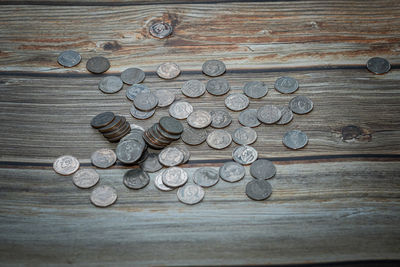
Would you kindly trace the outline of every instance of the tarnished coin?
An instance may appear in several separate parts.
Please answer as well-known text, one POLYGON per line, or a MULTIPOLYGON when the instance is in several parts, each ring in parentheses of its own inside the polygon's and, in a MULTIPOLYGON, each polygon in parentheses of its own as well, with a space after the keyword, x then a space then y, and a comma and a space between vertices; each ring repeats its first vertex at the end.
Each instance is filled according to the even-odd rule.
POLYGON ((126 125, 126 118, 123 116, 116 115, 113 121, 109 124, 104 127, 98 129, 100 133, 110 133, 124 126, 125 123, 126 125))
POLYGON ((265 105, 261 107, 260 107, 257 112, 257 117, 260 122, 267 124, 271 124, 275 123, 279 121, 282 115, 282 114, 279 108, 273 105, 265 105))
POLYGON ((153 124, 154 131, 155 131, 165 139, 172 141, 178 140, 181 136, 181 134, 172 134, 167 132, 160 127, 159 123, 154 123, 156 124, 153 124))
POLYGON ((214 77, 222 75, 226 71, 226 67, 224 63, 222 61, 216 60, 209 60, 205 62, 204 62, 202 66, 202 69, 203 73, 209 76, 214 77))
POLYGON ((196 128, 204 128, 208 127, 211 123, 211 116, 209 112, 205 110, 195 110, 188 116, 187 121, 187 122, 191 127, 196 128))
POLYGON ((77 187, 82 188, 84 189, 89 188, 97 184, 99 180, 99 174, 93 169, 80 169, 82 170, 78 170, 73 176, 73 182, 77 187))
POLYGON ((388 72, 391 68, 391 66, 388 60, 385 59, 380 57, 372 57, 374 58, 370 58, 367 62, 367 69, 372 72, 376 74, 383 74, 388 72))
POLYGON ((291 110, 293 112, 297 114, 305 114, 311 112, 313 108, 313 103, 309 98, 305 96, 300 95, 291 99, 289 103, 289 107, 291 110))
POLYGON ((292 130, 285 133, 282 141, 285 146, 294 150, 302 148, 306 146, 308 142, 308 138, 306 134, 303 132, 299 130, 292 130))
POLYGON ((179 102, 175 102, 170 106, 169 110, 169 114, 173 117, 177 119, 185 119, 193 112, 193 108, 192 105, 187 102, 183 101, 177 101, 179 102))
POLYGON ((156 91, 155 94, 159 101, 158 102, 158 107, 166 107, 170 105, 174 102, 175 98, 175 94, 169 90, 165 89, 160 89, 156 91))
POLYGON ((276 168, 273 162, 265 159, 259 159, 254 162, 251 165, 250 169, 250 173, 254 178, 259 179, 269 179, 273 177, 276 173, 276 168))
POLYGON ((224 180, 231 183, 236 182, 242 179, 245 175, 245 168, 241 165, 238 163, 232 161, 224 163, 224 165, 220 167, 219 172, 219 176, 224 180))
POLYGON ((261 124, 257 117, 257 109, 246 109, 240 113, 238 119, 240 124, 247 127, 256 127, 260 125, 261 124))
POLYGON ((200 202, 201 202, 204 197, 205 193, 203 188, 195 184, 187 184, 177 190, 177 194, 178 200, 185 204, 192 205, 196 204, 200 202))
POLYGON ((162 176, 162 180, 163 184, 169 187, 174 188, 180 187, 186 183, 188 179, 188 176, 186 172, 182 168, 176 167, 170 167, 163 172, 162 176))
POLYGON ((105 185, 104 185, 97 187, 92 191, 91 195, 90 200, 95 206, 102 207, 106 207, 111 205, 115 203, 117 199, 117 193, 115 189, 113 187, 105 185))
POLYGON ((227 131, 223 130, 215 130, 208 135, 206 140, 208 145, 213 148, 216 149, 222 149, 227 147, 231 144, 232 140, 232 138, 230 134, 227 131))
POLYGON ((150 178, 148 174, 144 171, 143 170, 138 168, 139 169, 133 169, 129 170, 125 173, 123 178, 123 182, 125 186, 131 189, 139 189, 143 188, 149 184, 150 178))
POLYGON ((81 59, 81 55, 77 52, 72 50, 68 50, 66 51, 62 51, 64 52, 60 53, 57 59, 58 63, 63 66, 66 67, 71 67, 75 66, 80 63, 81 59))
POLYGON ((182 163, 184 159, 184 155, 182 151, 179 149, 175 147, 169 147, 165 148, 159 153, 158 158, 160 163, 165 166, 171 167, 176 166, 182 163))
POLYGON ((179 67, 176 63, 168 62, 166 63, 164 63, 158 66, 156 71, 158 76, 161 78, 166 79, 171 79, 175 78, 179 75, 181 71, 179 67))
POLYGON ((155 109, 148 111, 144 111, 138 110, 133 104, 130 109, 130 112, 133 117, 137 119, 141 119, 142 120, 147 119, 151 117, 155 114, 155 109))
POLYGON ((153 24, 149 27, 149 31, 152 36, 160 39, 165 38, 171 34, 172 34, 173 29, 170 24, 163 22, 158 22, 153 24))
POLYGON ((240 145, 247 145, 251 144, 255 142, 257 138, 257 134, 256 131, 249 127, 238 127, 233 133, 232 137, 234 142, 240 145))
POLYGON ((193 175, 193 179, 194 183, 203 187, 210 187, 215 185, 219 180, 219 176, 218 171, 213 168, 207 167, 203 167, 196 170, 193 175))
POLYGON ((121 73, 121 78, 123 82, 129 85, 137 84, 142 82, 145 78, 145 74, 144 71, 138 68, 128 68, 121 73))
POLYGON ((182 152, 184 156, 183 160, 181 164, 184 164, 188 162, 190 158, 191 155, 189 150, 188 150, 186 146, 178 146, 180 147, 176 147, 182 152))
POLYGON ((256 99, 264 97, 267 93, 268 92, 268 88, 266 84, 263 82, 257 81, 253 81, 251 82, 247 82, 244 86, 243 90, 244 94, 251 98, 255 98, 256 99))
POLYGON ((110 94, 115 93, 121 90, 123 86, 123 82, 122 81, 119 77, 115 76, 107 76, 102 79, 99 84, 98 87, 102 92, 110 94))
POLYGON ((152 172, 156 172, 159 170, 163 167, 160 163, 158 159, 158 154, 153 153, 149 153, 145 161, 141 163, 141 167, 143 171, 149 172, 154 173, 152 172))
POLYGON ((277 79, 274 86, 275 86, 275 89, 281 93, 288 94, 290 94, 294 92, 298 89, 299 85, 297 80, 291 77, 281 77, 277 79))
POLYGON ((91 154, 91 161, 94 166, 101 168, 108 168, 115 164, 116 160, 116 155, 113 150, 104 148, 105 149, 100 149, 91 154))
POLYGON ((229 92, 230 90, 230 86, 227 80, 223 78, 215 78, 210 80, 209 80, 206 85, 206 90, 211 94, 216 96, 220 96, 225 94, 229 92))
POLYGON ((107 138, 108 139, 112 139, 117 137, 129 130, 130 130, 130 124, 126 122, 124 122, 126 123, 116 129, 110 132, 103 133, 103 136, 107 138))
POLYGON ((163 171, 159 171, 161 172, 157 174, 154 180, 154 184, 156 188, 162 191, 170 191, 174 189, 169 187, 164 184, 163 184, 162 180, 162 176, 164 172, 164 170, 161 170, 163 171))
POLYGON ((181 90, 182 94, 186 95, 185 96, 194 98, 199 97, 205 93, 205 84, 198 80, 188 80, 182 85, 181 90))
POLYGON ((232 121, 232 117, 231 116, 227 111, 223 110, 213 110, 210 112, 211 118, 211 126, 214 128, 224 128, 228 126, 229 126, 232 121))
POLYGON ((93 57, 88 60, 86 66, 87 70, 93 73, 98 74, 102 73, 106 71, 110 68, 110 64, 107 58, 99 56, 95 56, 97 57, 93 57))
POLYGON ((225 106, 231 110, 236 111, 240 111, 248 107, 249 103, 249 99, 244 95, 240 93, 235 93, 228 95, 225 99, 225 106))
POLYGON ((258 157, 258 153, 254 148, 250 146, 244 145, 245 146, 240 146, 235 148, 232 153, 232 156, 233 160, 243 165, 247 165, 253 163, 258 157))
POLYGON ((165 131, 171 134, 181 134, 183 131, 183 126, 181 122, 173 118, 168 116, 163 116, 165 117, 160 118, 159 122, 159 126, 165 131))
POLYGON ((111 138, 108 139, 109 142, 119 142, 120 140, 121 139, 128 134, 129 134, 131 129, 130 128, 130 124, 128 123, 126 123, 125 126, 115 137, 111 138))
POLYGON ((245 189, 246 194, 250 199, 255 200, 264 200, 268 198, 271 195, 272 191, 272 187, 268 181, 256 179, 249 182, 246 186, 246 191, 245 189))
POLYGON ((202 143, 206 140, 207 136, 207 132, 203 129, 197 129, 190 127, 186 127, 188 128, 185 128, 181 137, 182 141, 187 144, 190 145, 198 145, 202 143))
POLYGON ((65 155, 57 158, 53 164, 53 169, 54 169, 56 173, 63 175, 70 175, 76 172, 79 168, 80 164, 78 160, 75 157, 67 155, 65 155))
POLYGON ((144 131, 141 130, 136 128, 137 129, 131 129, 131 132, 120 140, 120 144, 121 143, 126 140, 130 139, 134 139, 142 143, 144 147, 145 143, 144 145, 143 135, 144 131))
POLYGON ((287 124, 292 121, 293 117, 293 112, 286 106, 277 106, 279 110, 280 110, 282 115, 281 118, 276 124, 282 125, 287 124))
POLYGON ((122 142, 121 141, 118 145, 117 144, 116 153, 118 160, 125 164, 132 164, 136 162, 141 156, 144 148, 143 143, 137 140, 133 139, 129 139, 122 142))
POLYGON ((126 96, 128 99, 133 101, 137 94, 146 92, 150 92, 149 88, 145 85, 141 84, 133 84, 133 85, 126 89, 126 96))
POLYGON ((142 92, 138 94, 137 94, 133 101, 133 103, 137 109, 141 110, 142 111, 150 111, 154 109, 158 104, 158 99, 156 95, 150 92, 142 92))
POLYGON ((105 112, 101 113, 92 118, 91 122, 91 126, 96 129, 104 127, 108 125, 114 120, 115 116, 116 115, 112 112, 105 112))

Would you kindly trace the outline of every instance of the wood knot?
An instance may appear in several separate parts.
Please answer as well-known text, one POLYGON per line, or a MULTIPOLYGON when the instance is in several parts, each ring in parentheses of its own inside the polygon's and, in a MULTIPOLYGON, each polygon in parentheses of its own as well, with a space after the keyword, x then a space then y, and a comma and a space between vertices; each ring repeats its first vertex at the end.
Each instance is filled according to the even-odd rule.
POLYGON ((363 141, 367 141, 367 142, 371 141, 372 137, 370 131, 366 130, 354 125, 348 125, 343 127, 341 132, 342 134, 342 140, 345 142, 363 141))
POLYGON ((116 41, 112 41, 114 42, 108 42, 103 45, 103 49, 106 50, 116 51, 121 49, 123 47, 116 41))

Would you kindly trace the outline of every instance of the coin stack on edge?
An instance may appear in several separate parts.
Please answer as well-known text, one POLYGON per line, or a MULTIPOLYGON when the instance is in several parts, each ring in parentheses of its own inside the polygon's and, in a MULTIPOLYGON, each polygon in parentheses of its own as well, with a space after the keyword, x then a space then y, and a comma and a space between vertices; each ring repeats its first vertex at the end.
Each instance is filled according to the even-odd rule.
POLYGON ((112 112, 104 112, 95 116, 91 121, 91 126, 96 129, 101 133, 102 133, 104 137, 108 139, 109 142, 117 142, 131 131, 131 128, 125 117, 120 115, 116 115, 112 112))
POLYGON ((168 116, 160 118, 159 122, 154 124, 143 133, 143 138, 148 145, 152 148, 157 149, 161 149, 167 146, 174 141, 179 140, 183 131, 183 127, 181 123, 177 120, 168 116))

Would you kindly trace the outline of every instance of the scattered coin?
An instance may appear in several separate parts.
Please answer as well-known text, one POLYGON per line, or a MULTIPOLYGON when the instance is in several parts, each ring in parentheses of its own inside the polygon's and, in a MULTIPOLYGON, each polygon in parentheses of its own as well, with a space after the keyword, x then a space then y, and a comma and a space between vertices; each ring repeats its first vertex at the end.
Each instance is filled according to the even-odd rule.
POLYGON ((125 186, 131 189, 135 189, 135 190, 143 188, 149 184, 150 178, 148 174, 144 171, 143 170, 138 168, 139 169, 133 169, 129 170, 125 173, 123 178, 123 182, 125 186))
POLYGON ((193 175, 193 179, 194 183, 203 187, 210 187, 215 185, 219 180, 219 176, 218 171, 212 168, 208 167, 203 167, 196 170, 193 175))
POLYGON ((259 179, 269 179, 273 177, 276 173, 276 168, 273 162, 270 161, 265 159, 259 159, 254 162, 251 165, 250 169, 250 173, 254 178, 259 179))
POLYGON ((205 86, 201 81, 197 80, 187 80, 183 85, 181 89, 182 94, 186 95, 185 96, 194 98, 199 97, 205 93, 205 86))
POLYGON ((171 90, 164 89, 160 89, 156 91, 155 94, 159 101, 158 102, 158 107, 166 107, 170 105, 174 102, 175 98, 175 94, 170 91, 171 90))
POLYGON ((297 114, 305 114, 311 112, 313 108, 313 103, 309 98, 305 96, 300 95, 291 99, 289 103, 289 107, 291 110, 293 112, 297 114))
POLYGON ((110 64, 107 58, 99 56, 95 56, 97 57, 93 57, 88 60, 86 66, 87 70, 93 73, 98 74, 103 73, 109 69, 110 68, 110 64))
POLYGON ((255 142, 257 138, 257 134, 256 131, 249 127, 238 127, 233 133, 232 137, 234 142, 240 145, 247 145, 251 144, 255 142))
POLYGON ((121 73, 121 78, 123 82, 129 85, 137 84, 142 82, 145 78, 145 74, 144 71, 138 68, 128 68, 121 73))
POLYGON ((202 70, 204 74, 214 77, 222 75, 226 70, 225 64, 221 61, 217 60, 209 60, 205 62, 204 62, 202 66, 202 70))
POLYGON ((106 207, 111 205, 114 204, 117 199, 117 193, 116 191, 113 187, 105 185, 104 185, 97 187, 92 191, 90 199, 92 203, 96 206, 101 207, 106 207))
POLYGON ((282 125, 287 124, 292 121, 293 117, 293 112, 286 106, 277 106, 279 110, 280 110, 282 115, 281 118, 277 123, 278 125, 282 125))
POLYGON ((183 127, 180 121, 168 116, 163 116, 165 117, 160 118, 159 122, 159 126, 165 131, 171 134, 181 134, 183 131, 183 127))
POLYGON ((249 103, 249 99, 244 95, 240 93, 232 93, 225 98, 225 106, 231 110, 235 111, 239 111, 244 109, 248 107, 249 103))
POLYGON ((230 125, 232 121, 232 118, 228 112, 224 110, 214 110, 210 112, 211 118, 211 126, 214 128, 224 128, 230 125))
POLYGON ((372 57, 374 58, 370 58, 367 62, 367 69, 373 73, 378 74, 383 74, 388 72, 391 68, 391 66, 388 60, 385 59, 380 57, 372 57))
POLYGON ((104 148, 105 149, 100 149, 91 154, 91 161, 94 166, 101 168, 108 168, 115 164, 116 160, 116 155, 113 150, 104 148))
POLYGON ((156 71, 158 76, 161 78, 166 79, 171 79, 175 78, 179 75, 181 71, 179 67, 176 63, 169 62, 159 65, 156 71))
POLYGON ((258 120, 266 124, 271 124, 275 123, 279 121, 282 115, 280 109, 277 107, 273 105, 265 105, 261 107, 260 107, 257 112, 257 116, 258 120))
POLYGON ((173 117, 177 119, 186 119, 193 111, 193 107, 187 102, 183 101, 179 101, 172 104, 169 109, 169 114, 173 117))
POLYGON ((150 92, 149 88, 145 85, 141 84, 133 84, 133 85, 128 88, 127 88, 126 92, 126 96, 128 99, 133 101, 137 94, 146 92, 150 92))
POLYGON ((219 176, 224 180, 231 183, 236 182, 242 179, 245 175, 245 168, 241 165, 238 163, 232 161, 224 163, 224 165, 220 167, 219 172, 219 176))
POLYGON ((130 112, 131 114, 134 118, 142 120, 147 119, 151 117, 155 114, 155 109, 148 111, 144 111, 138 110, 133 104, 130 109, 130 112))
POLYGON ((197 185, 193 184, 188 184, 178 189, 177 194, 178 200, 185 204, 192 205, 199 203, 204 197, 205 193, 203 188, 197 185))
POLYGON ((281 77, 277 79, 275 83, 275 89, 281 93, 288 94, 290 94, 294 92, 298 89, 299 85, 297 80, 291 77, 281 77))
POLYGON ((216 78, 209 80, 206 85, 206 90, 211 94, 216 96, 220 96, 225 94, 230 91, 230 86, 227 80, 223 78, 216 78))
POLYGON ((267 93, 268 92, 268 88, 266 84, 263 82, 257 81, 253 81, 251 82, 247 82, 244 86, 243 90, 244 94, 251 98, 255 98, 256 99, 264 97, 267 93))
POLYGON ((283 144, 287 147, 295 150, 298 149, 302 148, 306 146, 308 142, 308 138, 306 134, 299 130, 292 130, 287 132, 286 132, 283 137, 283 144))
POLYGON ((189 116, 188 115, 187 122, 191 127, 196 128, 205 128, 211 124, 211 116, 209 112, 205 110, 195 110, 189 116))
POLYGON ((159 153, 158 158, 160 163, 165 166, 171 167, 176 166, 182 163, 184 159, 184 155, 182 151, 179 149, 175 147, 169 147, 165 148, 159 153))
POLYGON ((162 22, 158 22, 153 24, 152 24, 149 29, 150 34, 154 37, 162 39, 165 38, 171 34, 172 34, 173 29, 172 28, 168 23, 162 22))
POLYGON ((80 169, 82 170, 78 170, 73 176, 73 182, 77 187, 82 188, 84 189, 89 188, 97 184, 99 180, 99 174, 93 169, 80 169))
POLYGON ((53 169, 54 169, 56 173, 63 175, 70 175, 74 173, 79 169, 80 165, 79 161, 74 157, 69 155, 65 155, 57 158, 53 164, 53 169))
POLYGON ((150 111, 154 109, 158 104, 158 99, 155 94, 154 94, 150 92, 142 92, 138 94, 137 94, 133 101, 133 103, 137 109, 141 110, 142 111, 150 111))
POLYGON ((176 167, 170 167, 163 172, 162 176, 162 180, 163 184, 169 187, 174 188, 180 187, 186 183, 188 179, 188 176, 186 172, 182 168, 176 167))
POLYGON ((179 146, 181 147, 176 147, 182 152, 184 156, 183 160, 181 164, 184 164, 188 162, 190 158, 191 155, 189 150, 185 147, 187 146, 179 146))
POLYGON ((163 184, 162 180, 162 176, 164 172, 164 170, 163 170, 158 174, 156 176, 154 182, 155 187, 160 190, 163 191, 170 191, 174 189, 174 188, 167 187, 167 186, 163 184))
POLYGON ((104 112, 95 116, 91 121, 91 126, 96 129, 104 127, 111 123, 114 119, 115 118, 115 114, 112 112, 104 112))
POLYGON ((134 139, 128 139, 123 142, 118 144, 116 149, 116 153, 118 160, 125 164, 132 164, 136 162, 141 156, 144 148, 143 144, 139 141, 134 139))
POLYGON ((110 94, 115 93, 121 90, 123 86, 123 82, 122 81, 119 77, 115 76, 107 76, 102 79, 99 84, 98 87, 102 92, 110 94))
POLYGON ((247 165, 253 163, 258 157, 258 153, 253 147, 245 145, 234 148, 232 155, 233 160, 243 165, 247 165))
POLYGON ((241 124, 247 127, 256 127, 260 125, 261 124, 257 117, 257 109, 246 109, 240 113, 238 119, 240 124, 241 124))
POLYGON ((246 186, 246 194, 250 199, 257 200, 264 200, 268 198, 270 196, 272 192, 272 188, 269 182, 265 180, 261 180, 257 179, 249 182, 246 186))
POLYGON ((213 148, 216 149, 222 149, 227 147, 231 144, 232 140, 232 138, 230 134, 227 131, 218 129, 219 130, 215 130, 208 135, 206 140, 208 145, 213 148))
POLYGON ((81 59, 81 55, 77 52, 72 50, 61 52, 57 59, 58 63, 63 66, 66 67, 73 67, 80 63, 81 59))
POLYGON ((186 127, 188 128, 185 128, 181 137, 183 142, 189 145, 199 145, 205 141, 207 137, 207 132, 203 129, 197 129, 190 127, 186 127))
POLYGON ((143 171, 148 172, 152 172, 150 173, 156 172, 159 170, 163 167, 160 163, 158 159, 158 154, 153 153, 149 153, 145 161, 141 163, 141 167, 143 171))

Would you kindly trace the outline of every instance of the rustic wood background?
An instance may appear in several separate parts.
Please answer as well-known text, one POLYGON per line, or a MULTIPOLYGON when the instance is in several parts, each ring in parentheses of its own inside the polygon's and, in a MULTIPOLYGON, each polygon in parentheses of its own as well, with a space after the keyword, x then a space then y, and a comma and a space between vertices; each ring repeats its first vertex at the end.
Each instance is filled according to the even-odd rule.
MULTIPOLYGON (((395 260, 379 262, 390 266, 400 259, 400 70, 400 6, 398 1, 223 1, 219 3, 212 1, 134 1, 48 0, 44 1, 0 1, 0 257, 2 264, 163 265, 207 265, 274 264, 344 262, 368 264, 376 260, 395 260), (177 201, 175 192, 160 192, 151 184, 141 191, 128 190, 122 183, 122 175, 128 168, 120 164, 106 170, 99 170, 102 184, 114 185, 119 195, 117 203, 107 209, 95 208, 89 201, 90 191, 76 188, 69 177, 58 176, 52 169, 53 159, 64 154, 76 155, 84 167, 90 167, 90 153, 101 148, 116 148, 89 126, 90 118, 103 111, 109 110, 126 116, 130 122, 149 127, 167 112, 167 108, 158 109, 154 117, 140 122, 129 115, 130 102, 125 97, 125 89, 114 95, 103 95, 96 87, 103 75, 116 75, 128 67, 139 67, 146 71, 145 83, 153 90, 168 88, 198 108, 224 108, 223 98, 207 94, 197 99, 186 99, 180 92, 181 85, 188 79, 208 80, 201 72, 201 64, 208 59, 222 59, 227 67, 226 75, 234 91, 240 91, 245 81, 264 80, 271 88, 276 78, 285 75, 297 78, 301 87, 294 95, 307 95, 316 105, 310 114, 296 117, 288 126, 261 126, 256 128, 258 139, 254 146, 262 158, 272 159, 277 166, 277 176, 270 180, 274 192, 268 201, 257 202, 249 200, 244 193, 245 184, 252 178, 247 175, 242 181, 232 184, 221 181, 214 187, 207 189, 204 201, 197 206, 187 206, 177 201), (310 141, 307 147, 299 151, 288 150, 281 143, 283 132, 299 128, 308 134, 310 141), (89 74, 85 67, 87 58, 102 54, 110 59, 111 69, 102 75, 89 74), (183 72, 179 77, 170 81, 161 80, 155 73, 156 65, 168 61, 178 62, 183 72), (366 60, 374 56, 385 57, 392 63, 392 70, 384 75, 373 75, 365 69, 366 60), (167 21, 174 26, 173 36, 163 40, 151 38, 147 27, 157 20, 167 21), (83 59, 78 66, 68 69, 61 67, 56 60, 59 53, 68 49, 79 51, 83 59), (349 124, 359 127, 360 133, 349 137, 349 124)), ((190 174, 199 166, 218 167, 230 159, 234 144, 221 151, 210 149, 205 143, 191 148, 191 161, 183 166, 190 174)), ((251 101, 250 108, 257 108, 266 103, 285 104, 293 97, 271 90, 265 98, 251 101)), ((229 132, 239 126, 236 112, 230 112, 234 119, 229 132)))

